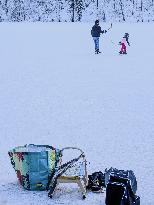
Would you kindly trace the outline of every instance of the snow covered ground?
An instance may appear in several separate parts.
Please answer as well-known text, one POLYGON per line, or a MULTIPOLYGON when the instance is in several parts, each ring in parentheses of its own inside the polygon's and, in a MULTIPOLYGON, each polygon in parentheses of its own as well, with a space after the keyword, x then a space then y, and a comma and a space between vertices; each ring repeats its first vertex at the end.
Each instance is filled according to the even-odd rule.
MULTIPOLYGON (((102 172, 106 168, 115 167, 119 169, 130 169, 134 171, 138 181, 138 189, 137 193, 141 198, 141 205, 154 205, 154 200, 153 196, 154 190, 154 109, 154 45, 152 37, 154 34, 154 24, 127 24, 121 23, 117 24, 113 24, 113 29, 100 38, 100 47, 103 53, 99 55, 94 55, 94 47, 90 32, 92 24, 83 23, 0 23, 0 80, 0 205, 31 205, 35 204, 48 205, 62 204, 69 205, 105 205, 104 198, 104 194, 100 194, 88 193, 86 200, 83 201, 79 192, 77 186, 60 185, 53 199, 49 199, 46 192, 36 192, 23 190, 18 184, 15 173, 10 163, 7 153, 8 150, 16 146, 32 143, 37 144, 48 144, 60 148, 67 146, 76 146, 83 149, 89 162, 88 169, 89 173, 101 170, 102 172), (130 34, 130 41, 131 45, 128 49, 128 56, 123 56, 118 55, 119 47, 118 43, 126 31, 130 34)), ((107 24, 101 24, 102 28, 106 29, 111 25, 107 24)))

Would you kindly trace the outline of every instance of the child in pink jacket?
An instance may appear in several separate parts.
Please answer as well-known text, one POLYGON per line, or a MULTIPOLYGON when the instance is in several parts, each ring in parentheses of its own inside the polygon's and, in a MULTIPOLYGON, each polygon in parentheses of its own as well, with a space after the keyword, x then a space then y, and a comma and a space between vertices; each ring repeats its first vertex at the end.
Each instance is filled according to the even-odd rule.
POLYGON ((121 45, 121 49, 119 53, 120 54, 127 54, 126 47, 126 42, 130 47, 130 44, 128 40, 129 36, 128 32, 127 34, 126 32, 124 36, 121 41, 121 42, 118 43, 121 45))

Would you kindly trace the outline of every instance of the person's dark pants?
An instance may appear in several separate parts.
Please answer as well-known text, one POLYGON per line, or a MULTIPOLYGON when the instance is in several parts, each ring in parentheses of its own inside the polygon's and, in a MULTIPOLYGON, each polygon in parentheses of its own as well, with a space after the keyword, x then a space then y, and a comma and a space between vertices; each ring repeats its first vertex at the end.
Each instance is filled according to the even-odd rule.
POLYGON ((93 37, 93 38, 95 45, 95 51, 99 50, 99 37, 93 37))

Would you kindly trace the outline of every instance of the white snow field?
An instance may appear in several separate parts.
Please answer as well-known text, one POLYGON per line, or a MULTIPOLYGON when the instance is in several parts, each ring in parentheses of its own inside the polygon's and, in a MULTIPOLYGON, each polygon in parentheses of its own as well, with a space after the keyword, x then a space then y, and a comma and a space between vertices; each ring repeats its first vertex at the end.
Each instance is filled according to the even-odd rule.
MULTIPOLYGON (((88 174, 99 170, 103 172, 105 168, 113 167, 126 170, 132 169, 137 177, 138 185, 138 189, 137 193, 141 198, 141 205, 154 205, 154 185, 153 181, 154 177, 154 45, 153 41, 154 31, 154 24, 129 24, 121 23, 113 24, 113 28, 100 38, 100 50, 102 50, 102 54, 94 55, 94 45, 90 33, 92 23, 1 23, 0 26, 0 205, 54 205, 58 204, 73 205, 105 205, 105 194, 99 194, 88 192, 86 200, 82 200, 81 193, 76 185, 60 185, 53 198, 49 199, 46 191, 26 191, 18 184, 16 175, 11 165, 7 152, 12 148, 19 145, 23 145, 31 143, 38 144, 48 144, 60 148, 67 146, 76 146, 84 150, 89 163, 88 168, 88 174), (122 56, 118 55, 119 47, 118 43, 127 31, 130 35, 130 47, 128 47, 128 55, 122 56)), ((106 24, 100 23, 103 29, 109 28, 111 24, 106 24)))

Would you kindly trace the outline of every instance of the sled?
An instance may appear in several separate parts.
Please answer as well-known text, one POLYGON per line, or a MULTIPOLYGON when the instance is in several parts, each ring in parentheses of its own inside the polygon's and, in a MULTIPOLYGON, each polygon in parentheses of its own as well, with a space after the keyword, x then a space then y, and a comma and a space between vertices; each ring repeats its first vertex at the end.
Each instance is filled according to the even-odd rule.
POLYGON ((84 152, 80 149, 75 147, 66 147, 61 150, 60 165, 60 166, 55 169, 55 172, 51 179, 49 183, 49 190, 50 190, 48 194, 49 197, 52 198, 58 184, 63 183, 77 183, 82 194, 82 198, 85 199, 86 197, 86 188, 88 183, 87 168, 87 163, 86 161, 84 152), (80 153, 78 157, 71 160, 63 164, 63 160, 66 150, 70 152, 70 154, 71 156, 73 151, 77 151, 80 153))

